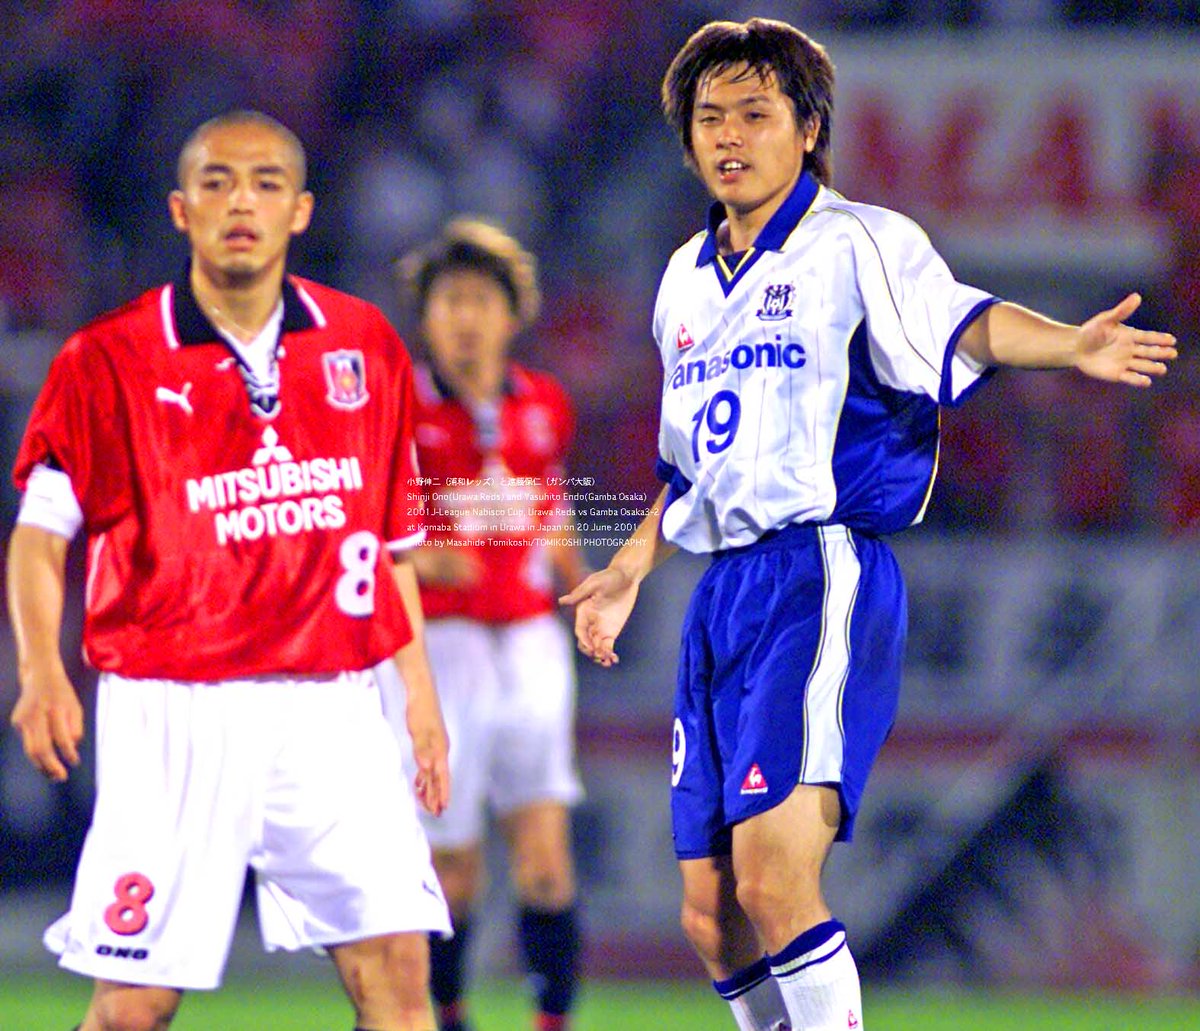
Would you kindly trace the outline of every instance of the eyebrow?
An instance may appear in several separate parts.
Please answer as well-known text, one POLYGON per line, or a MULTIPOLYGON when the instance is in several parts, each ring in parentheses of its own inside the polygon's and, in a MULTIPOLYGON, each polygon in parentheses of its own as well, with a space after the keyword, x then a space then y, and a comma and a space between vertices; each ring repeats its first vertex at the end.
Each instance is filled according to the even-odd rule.
MULTIPOLYGON (((274 164, 254 166, 251 170, 254 174, 286 176, 287 170, 285 166, 274 164)), ((216 162, 208 162, 200 168, 200 174, 212 174, 217 173, 232 174, 233 170, 232 166, 224 163, 216 162)))
POLYGON ((767 96, 765 92, 755 92, 746 97, 741 98, 731 105, 720 104, 710 100, 700 100, 696 102, 695 109, 705 108, 718 109, 722 109, 726 107, 744 107, 760 103, 770 103, 771 98, 767 96))

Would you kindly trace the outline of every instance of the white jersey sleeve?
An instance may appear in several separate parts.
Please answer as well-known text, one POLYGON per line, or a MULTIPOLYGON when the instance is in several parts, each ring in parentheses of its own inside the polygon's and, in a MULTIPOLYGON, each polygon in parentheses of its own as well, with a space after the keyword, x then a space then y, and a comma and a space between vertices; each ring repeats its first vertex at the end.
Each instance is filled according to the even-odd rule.
POLYGON ((861 231, 852 234, 859 287, 873 366, 881 383, 896 390, 923 393, 944 406, 959 403, 988 369, 957 351, 956 344, 963 330, 995 297, 984 291, 957 281, 922 229, 905 216, 882 208, 833 204, 827 209, 831 215, 855 219, 861 231))

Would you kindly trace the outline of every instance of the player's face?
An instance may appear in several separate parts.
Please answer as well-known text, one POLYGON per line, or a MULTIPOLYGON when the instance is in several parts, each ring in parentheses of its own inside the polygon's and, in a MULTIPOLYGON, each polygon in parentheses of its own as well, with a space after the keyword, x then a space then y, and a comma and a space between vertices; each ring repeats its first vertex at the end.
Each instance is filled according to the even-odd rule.
POLYGON ((765 80, 745 64, 702 78, 697 86, 691 126, 693 160, 709 192, 734 216, 760 229, 788 195, 802 171, 805 155, 814 148, 820 123, 815 120, 805 127, 798 126, 793 102, 781 92, 776 76, 770 74, 765 80))
POLYGON ((423 334, 439 372, 455 384, 477 385, 493 380, 507 359, 508 350, 521 325, 512 310, 509 294, 492 275, 469 269, 451 269, 438 275, 431 284, 426 297, 422 328, 423 334))
POLYGON ((306 230, 312 211, 312 195, 301 189, 297 157, 287 141, 269 127, 247 122, 213 129, 192 148, 181 187, 170 195, 169 204, 175 227, 188 235, 196 271, 218 288, 259 281, 265 275, 281 275, 290 237, 306 230))

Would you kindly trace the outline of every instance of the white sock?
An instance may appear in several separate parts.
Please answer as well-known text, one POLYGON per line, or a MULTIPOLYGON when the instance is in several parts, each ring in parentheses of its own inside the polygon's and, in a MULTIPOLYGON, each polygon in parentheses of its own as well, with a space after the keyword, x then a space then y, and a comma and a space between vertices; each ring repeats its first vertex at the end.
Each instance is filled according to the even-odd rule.
POLYGON ((861 993, 857 968, 846 941, 845 926, 836 920, 830 920, 807 930, 778 953, 768 957, 771 971, 777 983, 795 1031, 863 1031, 861 993))
POLYGON ((728 1002, 739 1031, 789 1031, 790 1025, 788 1013, 765 955, 759 960, 725 980, 713 982, 714 989, 728 1002))

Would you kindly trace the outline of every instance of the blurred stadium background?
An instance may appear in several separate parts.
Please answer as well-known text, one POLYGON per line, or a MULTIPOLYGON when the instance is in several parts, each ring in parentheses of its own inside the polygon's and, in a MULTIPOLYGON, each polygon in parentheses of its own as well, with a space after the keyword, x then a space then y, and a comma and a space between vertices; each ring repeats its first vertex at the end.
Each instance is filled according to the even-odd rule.
MULTIPOLYGON (((1194 356, 1200 297, 1200 3, 1049 0, 839 0, 795 3, 488 0, 2 0, 0 25, 0 465, 9 470, 24 419, 54 351, 78 323, 173 274, 184 256, 164 206, 181 140, 199 120, 234 106, 259 106, 296 128, 308 147, 316 222, 295 249, 294 270, 366 296, 411 330, 393 292, 389 263, 455 212, 489 214, 523 238, 540 259, 548 304, 520 356, 555 372, 575 396, 581 420, 572 469, 598 492, 651 494, 659 368, 648 330, 654 291, 667 255, 699 226, 705 204, 658 112, 658 84, 673 51, 706 19, 768 14, 796 22, 829 47, 840 74, 834 130, 835 185, 852 198, 895 206, 922 223, 961 279, 1073 321, 1139 288, 1146 301, 1133 322, 1175 331, 1187 350, 1167 380, 1148 393, 1095 388, 1070 375, 1004 374, 964 410, 946 413, 942 471, 926 524, 895 542, 911 588, 912 632, 901 720, 878 765, 855 846, 836 850, 829 875, 834 906, 850 926, 867 984, 1191 996, 1200 988, 1200 692, 1196 692, 1200 634, 1200 377, 1194 356)), ((581 669, 580 754, 589 795, 577 821, 591 976, 700 979, 676 924, 677 890, 667 813, 671 676, 681 609, 700 564, 684 559, 657 572, 626 635, 619 669, 581 669)), ((91 803, 89 771, 54 789, 28 770, 15 734, 0 733, 0 963, 6 971, 49 970, 37 930, 63 903, 91 803)), ((515 969, 499 875, 477 965, 501 978, 515 969)), ((17 693, 10 632, 0 615, 0 712, 6 716, 17 693)), ((78 613, 69 614, 67 655, 80 680, 78 613)), ((0 488, 0 518, 7 534, 18 497, 0 488)), ((617 519, 582 510, 598 540, 617 519)))

